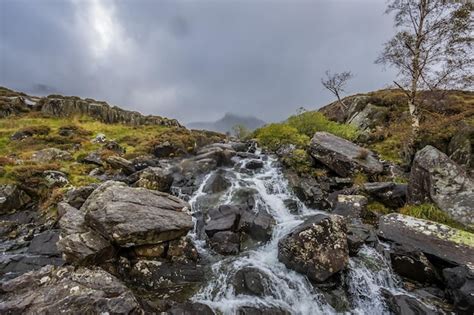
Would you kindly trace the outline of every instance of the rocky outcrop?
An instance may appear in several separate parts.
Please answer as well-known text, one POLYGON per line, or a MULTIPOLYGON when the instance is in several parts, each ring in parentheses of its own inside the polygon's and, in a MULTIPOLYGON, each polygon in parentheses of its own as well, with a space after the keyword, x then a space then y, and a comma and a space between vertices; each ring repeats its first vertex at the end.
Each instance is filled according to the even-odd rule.
POLYGON ((311 156, 325 165, 340 176, 345 177, 351 176, 357 171, 361 171, 367 174, 372 175, 378 174, 383 172, 383 166, 372 152, 353 143, 344 139, 338 137, 326 132, 317 132, 311 140, 310 151, 311 156))
POLYGON ((470 233, 455 229, 438 223, 406 216, 401 214, 393 213, 381 217, 379 221, 379 226, 378 235, 382 238, 401 245, 410 251, 414 249, 423 252, 424 254, 436 257, 451 264, 460 265, 469 265, 474 266, 474 235, 470 233))
POLYGON ((347 266, 349 259, 349 251, 346 238, 346 226, 343 217, 335 215, 317 215, 299 226, 293 231, 285 237, 280 240, 278 246, 278 259, 289 268, 306 275, 310 279, 317 282, 323 282, 333 275, 342 270, 347 266))
POLYGON ((448 156, 435 148, 431 146, 427 146, 416 153, 412 166, 408 188, 408 201, 411 203, 418 203, 433 202, 442 210, 455 220, 466 225, 474 225, 474 180, 467 175, 465 170, 452 161, 448 156))
POLYGON ((25 192, 15 185, 0 185, 0 214, 8 213, 15 210, 19 210, 32 200, 25 192))
POLYGON ((113 243, 122 247, 126 247, 149 244, 154 244, 175 239, 187 233, 193 226, 191 216, 188 212, 190 207, 187 203, 166 193, 140 188, 131 188, 122 183, 109 181, 102 184, 93 192, 82 206, 81 211, 85 212, 85 220, 88 225, 113 243))
POLYGON ((5 314, 57 314, 67 312, 73 314, 143 314, 141 307, 131 291, 116 278, 99 268, 88 269, 84 268, 74 269, 74 267, 60 267, 46 266, 39 270, 28 273, 6 282, 1 285, 2 297, 0 304, 0 313, 5 314))

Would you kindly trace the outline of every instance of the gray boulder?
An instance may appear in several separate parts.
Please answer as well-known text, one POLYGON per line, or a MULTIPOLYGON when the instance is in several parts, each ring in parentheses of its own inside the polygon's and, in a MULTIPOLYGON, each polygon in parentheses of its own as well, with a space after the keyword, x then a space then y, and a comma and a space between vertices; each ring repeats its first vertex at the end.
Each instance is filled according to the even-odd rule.
POLYGON ((230 231, 221 231, 215 233, 210 239, 210 245, 213 250, 220 254, 225 255, 235 255, 239 253, 240 249, 240 234, 230 231))
POLYGON ((316 132, 311 141, 309 153, 310 152, 311 156, 328 167, 340 176, 345 177, 351 176, 356 171, 361 171, 370 175, 375 175, 383 172, 383 165, 376 157, 374 153, 351 142, 326 132, 316 132))
POLYGON ((367 209, 368 200, 365 196, 359 195, 338 195, 336 204, 334 208, 333 213, 343 216, 350 220, 356 220, 360 219, 367 209))
POLYGON ((326 215, 320 214, 311 218, 299 226, 289 234, 279 241, 278 248, 278 259, 289 268, 306 275, 310 279, 317 282, 323 282, 336 273, 346 268, 349 261, 349 251, 346 236, 346 225, 343 217, 335 215, 326 215))
POLYGON ((203 192, 208 193, 218 193, 224 191, 231 186, 231 182, 225 177, 225 172, 219 171, 218 171, 212 175, 211 176, 207 181, 204 187, 203 188, 203 192))
POLYGON ((466 171, 455 163, 445 154, 431 146, 427 146, 416 153, 412 166, 408 188, 408 201, 411 203, 420 203, 433 202, 442 210, 455 220, 466 225, 474 225, 474 180, 466 174, 466 171))
POLYGON ((137 187, 148 188, 146 189, 156 190, 164 192, 170 192, 171 184, 172 186, 173 180, 172 173, 168 170, 164 169, 160 167, 148 167, 141 171, 137 174, 138 178, 134 183, 133 186, 137 187))
POLYGON ((19 210, 27 204, 31 199, 25 192, 15 185, 0 185, 0 214, 4 214, 15 210, 19 210))
POLYGON ((99 268, 91 269, 80 268, 75 270, 72 266, 59 268, 47 265, 39 270, 27 273, 9 281, 5 282, 0 286, 3 294, 0 304, 0 313, 5 314, 57 314, 66 312, 72 314, 141 314, 142 310, 132 292, 116 278, 99 268))
POLYGON ((76 188, 69 190, 66 194, 65 201, 75 208, 78 209, 82 206, 85 201, 89 196, 98 186, 97 184, 92 184, 90 185, 84 186, 76 188))
POLYGON ((254 267, 246 267, 237 271, 233 278, 233 282, 234 289, 236 294, 240 294, 258 296, 262 296, 270 293, 269 289, 269 285, 270 281, 268 277, 265 273, 254 267))
POLYGON ((472 267, 464 266, 459 267, 451 268, 447 268, 443 270, 443 275, 445 280, 446 286, 446 290, 455 307, 458 314, 474 314, 474 271, 472 267))
POLYGON ((85 218, 86 223, 94 230, 121 247, 126 247, 149 244, 155 244, 175 239, 186 234, 193 226, 191 215, 188 212, 190 205, 180 199, 166 193, 140 188, 131 188, 120 182, 108 181, 99 186, 89 197, 80 210, 86 213, 85 218))
POLYGON ((55 148, 47 148, 36 152, 32 155, 31 160, 37 162, 46 163, 44 162, 62 161, 73 160, 72 156, 69 152, 55 148))
POLYGON ((396 213, 392 213, 381 217, 379 221, 379 226, 378 235, 382 238, 401 245, 411 250, 415 249, 427 254, 456 265, 474 264, 474 234, 449 227, 441 224, 396 213))
POLYGON ((59 239, 59 230, 49 230, 36 235, 32 240, 28 248, 28 253, 36 255, 55 256, 60 256, 60 252, 59 252, 56 244, 59 239))
POLYGON ((115 169, 122 170, 124 174, 129 175, 135 172, 136 171, 134 165, 133 167, 133 163, 121 157, 117 156, 110 156, 105 159, 106 163, 110 165, 111 167, 115 169))
POLYGON ((406 204, 407 188, 407 184, 399 184, 391 182, 375 182, 371 183, 365 183, 363 186, 364 191, 373 199, 382 203, 388 207, 396 209, 401 207, 406 204))

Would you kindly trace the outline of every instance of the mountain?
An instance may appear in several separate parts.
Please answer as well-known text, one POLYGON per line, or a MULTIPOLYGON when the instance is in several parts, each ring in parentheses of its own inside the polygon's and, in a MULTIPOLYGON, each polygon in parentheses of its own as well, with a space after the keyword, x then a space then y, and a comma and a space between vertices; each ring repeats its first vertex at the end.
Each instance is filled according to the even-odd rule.
POLYGON ((264 121, 252 116, 242 116, 230 113, 226 113, 222 118, 216 121, 212 122, 193 122, 189 123, 186 127, 193 129, 201 129, 220 132, 232 132, 232 128, 236 125, 242 125, 249 129, 249 130, 253 130, 265 125, 264 121))

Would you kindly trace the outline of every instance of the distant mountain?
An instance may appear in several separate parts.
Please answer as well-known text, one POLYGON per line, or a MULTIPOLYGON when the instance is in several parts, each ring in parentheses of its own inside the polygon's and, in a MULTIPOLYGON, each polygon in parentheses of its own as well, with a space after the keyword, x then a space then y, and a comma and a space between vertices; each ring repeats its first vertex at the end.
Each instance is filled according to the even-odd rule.
POLYGON ((213 122, 192 122, 187 124, 186 127, 192 129, 201 129, 215 131, 224 133, 228 132, 232 132, 232 128, 236 125, 242 125, 250 130, 254 130, 264 125, 265 123, 264 121, 252 116, 240 116, 232 113, 228 113, 223 116, 225 117, 213 122))

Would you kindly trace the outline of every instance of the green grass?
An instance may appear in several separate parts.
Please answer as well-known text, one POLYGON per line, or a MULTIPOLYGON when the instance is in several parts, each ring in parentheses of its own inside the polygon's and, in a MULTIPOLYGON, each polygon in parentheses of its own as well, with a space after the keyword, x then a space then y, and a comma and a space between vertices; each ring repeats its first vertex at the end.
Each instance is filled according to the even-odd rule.
POLYGON ((388 214, 392 212, 391 210, 386 207, 386 206, 379 202, 374 201, 369 203, 368 202, 367 209, 368 211, 381 214, 388 214))
POLYGON ((285 123, 277 123, 273 124, 270 124, 256 130, 254 134, 259 144, 268 149, 277 151, 281 146, 288 144, 292 144, 299 148, 305 147, 309 142, 310 138, 304 134, 299 133, 297 129, 285 123))

